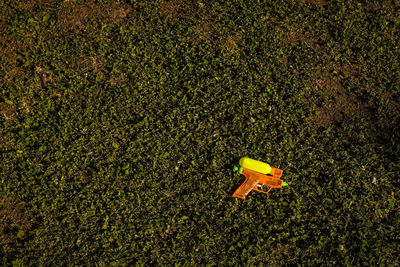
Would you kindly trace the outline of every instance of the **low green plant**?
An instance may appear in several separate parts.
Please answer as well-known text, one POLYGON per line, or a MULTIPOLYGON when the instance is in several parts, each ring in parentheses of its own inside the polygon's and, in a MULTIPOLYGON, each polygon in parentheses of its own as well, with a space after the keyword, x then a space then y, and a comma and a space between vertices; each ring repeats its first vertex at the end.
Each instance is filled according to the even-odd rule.
POLYGON ((0 238, 2 265, 91 265, 238 265, 398 265, 399 181, 399 34, 398 4, 386 2, 268 1, 264 3, 232 1, 196 2, 181 0, 147 2, 143 1, 6 1, 0 5, 1 30, 0 65, 0 238), (283 170, 283 177, 290 187, 272 192, 267 196, 251 193, 245 202, 231 196, 241 178, 232 174, 232 167, 243 156, 265 161, 283 170))

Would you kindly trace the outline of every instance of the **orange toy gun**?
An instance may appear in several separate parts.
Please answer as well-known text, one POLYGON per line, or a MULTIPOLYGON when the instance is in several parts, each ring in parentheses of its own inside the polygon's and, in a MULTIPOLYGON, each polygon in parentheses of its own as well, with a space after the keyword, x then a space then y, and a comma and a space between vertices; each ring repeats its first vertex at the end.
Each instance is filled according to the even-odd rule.
POLYGON ((289 185, 279 178, 282 176, 283 171, 279 169, 272 167, 268 164, 263 162, 251 159, 247 157, 244 157, 239 160, 240 167, 234 166, 233 172, 239 171, 239 173, 244 175, 246 178, 245 182, 239 186, 239 188, 234 192, 233 197, 245 199, 248 194, 253 190, 263 193, 268 194, 272 188, 280 188, 289 185), (268 191, 264 191, 263 188, 264 185, 269 187, 268 191))

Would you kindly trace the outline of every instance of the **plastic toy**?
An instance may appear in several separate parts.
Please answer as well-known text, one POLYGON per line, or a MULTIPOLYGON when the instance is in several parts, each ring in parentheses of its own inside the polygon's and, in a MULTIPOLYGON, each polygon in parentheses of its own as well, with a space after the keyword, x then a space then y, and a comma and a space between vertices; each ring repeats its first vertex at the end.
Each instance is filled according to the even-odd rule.
POLYGON ((279 188, 289 185, 279 178, 282 176, 283 171, 279 169, 270 166, 269 164, 246 157, 242 157, 239 162, 240 167, 234 166, 233 170, 234 172, 238 171, 239 173, 244 175, 246 179, 243 184, 240 185, 238 189, 234 192, 233 197, 245 199, 248 194, 253 190, 263 193, 268 194, 272 188, 279 188), (263 191, 263 186, 269 187, 268 191, 263 191))

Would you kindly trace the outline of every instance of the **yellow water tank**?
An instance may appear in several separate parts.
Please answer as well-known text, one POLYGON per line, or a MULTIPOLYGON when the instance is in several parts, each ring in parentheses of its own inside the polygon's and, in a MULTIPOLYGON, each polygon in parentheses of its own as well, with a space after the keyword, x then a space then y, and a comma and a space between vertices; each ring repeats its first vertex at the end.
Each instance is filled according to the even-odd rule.
POLYGON ((251 159, 247 157, 242 157, 239 161, 240 166, 244 168, 264 174, 269 174, 271 171, 271 166, 268 164, 257 160, 251 159))

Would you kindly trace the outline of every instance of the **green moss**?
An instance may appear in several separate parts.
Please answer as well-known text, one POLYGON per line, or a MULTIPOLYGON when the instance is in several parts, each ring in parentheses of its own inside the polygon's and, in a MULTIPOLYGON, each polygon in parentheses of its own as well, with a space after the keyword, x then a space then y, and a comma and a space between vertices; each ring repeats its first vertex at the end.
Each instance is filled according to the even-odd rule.
POLYGON ((319 265, 323 263, 343 265, 396 265, 398 261, 395 231, 399 218, 399 111, 399 22, 396 4, 378 4, 313 1, 294 1, 251 4, 228 1, 209 3, 178 0, 149 3, 142 1, 33 1, 10 1, 0 7, 1 46, 0 51, 0 198, 14 196, 28 204, 19 219, 37 218, 30 227, 16 228, 10 233, 0 232, 2 241, 12 239, 2 260, 3 265, 54 264, 80 265, 95 262, 105 265, 157 264, 198 265, 260 265, 319 265), (283 170, 283 179, 291 185, 283 190, 271 191, 268 197, 252 192, 244 202, 231 196, 240 181, 239 176, 232 174, 232 167, 244 155, 261 160, 283 170))

